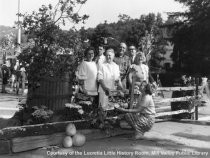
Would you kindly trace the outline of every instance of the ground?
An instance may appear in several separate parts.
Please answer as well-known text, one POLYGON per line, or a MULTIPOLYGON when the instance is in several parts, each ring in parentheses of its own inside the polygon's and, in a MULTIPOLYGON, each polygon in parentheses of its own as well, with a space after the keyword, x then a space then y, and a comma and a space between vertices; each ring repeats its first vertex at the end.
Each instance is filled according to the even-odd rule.
MULTIPOLYGON (((40 148, 35 150, 12 154, 10 155, 1 155, 0 158, 31 158, 58 157, 76 157, 81 158, 85 157, 90 158, 119 158, 127 158, 134 157, 138 158, 151 157, 156 157, 160 158, 165 157, 173 157, 177 158, 184 157, 182 158, 188 157, 189 158, 193 157, 197 158, 206 157, 210 157, 210 104, 209 100, 205 98, 206 101, 208 101, 205 105, 199 108, 199 121, 188 121, 172 122, 168 121, 155 123, 151 131, 145 134, 145 139, 136 141, 130 139, 130 135, 121 135, 114 137, 89 141, 82 147, 75 147, 67 149, 60 147, 50 147, 40 148)), ((14 113, 17 105, 18 96, 13 95, 9 94, 1 95, 0 104, 1 111, 0 112, 0 117, 8 118, 10 116, 14 113), (7 110, 11 108, 13 110, 7 110)))
POLYGON ((122 135, 115 137, 103 139, 89 141, 82 147, 77 147, 66 149, 61 147, 57 148, 41 148, 36 150, 18 153, 10 155, 3 155, 2 158, 13 158, 11 157, 20 158, 27 158, 32 157, 36 158, 53 157, 57 158, 60 157, 85 158, 123 158, 137 157, 135 158, 144 157, 156 157, 160 158, 165 157, 173 157, 177 158, 184 157, 193 157, 198 158, 205 157, 209 157, 210 153, 210 125, 197 125, 189 123, 165 122, 160 122, 155 124, 152 130, 145 135, 146 139, 135 141, 130 139, 130 135, 122 135), (92 153, 96 155, 87 155, 92 153), (75 155, 80 154, 82 155, 75 155))

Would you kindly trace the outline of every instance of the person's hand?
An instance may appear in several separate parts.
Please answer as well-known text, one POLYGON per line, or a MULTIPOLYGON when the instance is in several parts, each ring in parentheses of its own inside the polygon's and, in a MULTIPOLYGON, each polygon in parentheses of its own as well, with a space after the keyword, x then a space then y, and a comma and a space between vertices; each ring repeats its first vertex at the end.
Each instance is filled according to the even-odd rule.
POLYGON ((87 95, 88 95, 88 93, 86 89, 84 87, 83 89, 83 93, 87 95))
POLYGON ((125 109, 120 107, 116 107, 115 105, 115 110, 119 111, 120 112, 125 112, 125 109))
POLYGON ((123 91, 119 91, 119 95, 122 97, 124 97, 124 92, 123 91))
POLYGON ((111 92, 109 88, 104 88, 104 91, 107 96, 110 96, 111 94, 111 92))

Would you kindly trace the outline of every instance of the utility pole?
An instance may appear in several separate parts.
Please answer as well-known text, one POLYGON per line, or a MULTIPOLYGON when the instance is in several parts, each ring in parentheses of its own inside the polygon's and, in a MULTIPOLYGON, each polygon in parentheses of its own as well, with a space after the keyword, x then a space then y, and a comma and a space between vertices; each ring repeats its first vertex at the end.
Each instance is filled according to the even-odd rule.
POLYGON ((20 17, 20 0, 18 0, 18 33, 17 44, 17 48, 16 52, 17 50, 17 56, 20 52, 21 54, 21 47, 20 49, 21 39, 21 30, 20 17))

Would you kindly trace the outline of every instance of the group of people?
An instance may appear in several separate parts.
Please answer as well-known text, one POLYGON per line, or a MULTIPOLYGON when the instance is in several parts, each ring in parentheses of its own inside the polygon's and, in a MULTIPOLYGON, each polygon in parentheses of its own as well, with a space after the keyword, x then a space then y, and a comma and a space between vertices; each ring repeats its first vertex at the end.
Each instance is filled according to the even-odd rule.
POLYGON ((126 109, 118 107, 117 110, 126 113, 125 118, 130 125, 136 130, 135 136, 136 140, 143 136, 144 132, 148 131, 154 123, 155 113, 155 108, 154 103, 151 96, 152 92, 151 84, 148 84, 154 82, 149 72, 149 68, 145 63, 146 59, 144 53, 137 50, 137 49, 134 45, 130 45, 127 53, 127 45, 124 43, 120 43, 119 51, 115 53, 114 48, 109 48, 105 49, 103 45, 98 46, 97 55, 94 48, 88 48, 85 52, 85 58, 78 67, 76 72, 76 76, 79 82, 81 92, 96 99, 98 97, 98 107, 105 111, 108 109, 108 99, 112 92, 118 90, 120 91, 122 95, 127 91, 130 91, 131 85, 135 85, 141 92, 137 105, 132 109, 126 109))
POLYGON ((2 78, 2 93, 7 93, 6 88, 6 87, 9 83, 10 80, 11 86, 11 91, 13 91, 17 94, 19 94, 20 84, 22 88, 22 90, 23 92, 25 88, 26 76, 25 68, 20 64, 18 60, 13 60, 15 61, 14 65, 10 64, 10 61, 8 60, 6 60, 4 64, 0 66, 0 78, 2 78))

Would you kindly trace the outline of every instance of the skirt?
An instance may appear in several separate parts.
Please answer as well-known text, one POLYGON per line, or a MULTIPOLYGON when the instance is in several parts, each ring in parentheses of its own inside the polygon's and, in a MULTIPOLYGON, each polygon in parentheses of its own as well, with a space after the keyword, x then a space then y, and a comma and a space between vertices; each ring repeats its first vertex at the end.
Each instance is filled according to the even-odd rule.
POLYGON ((136 130, 136 132, 137 132, 143 135, 146 132, 150 130, 155 122, 155 116, 153 115, 142 114, 136 113, 127 113, 125 116, 126 121, 128 122, 130 126, 136 130))

